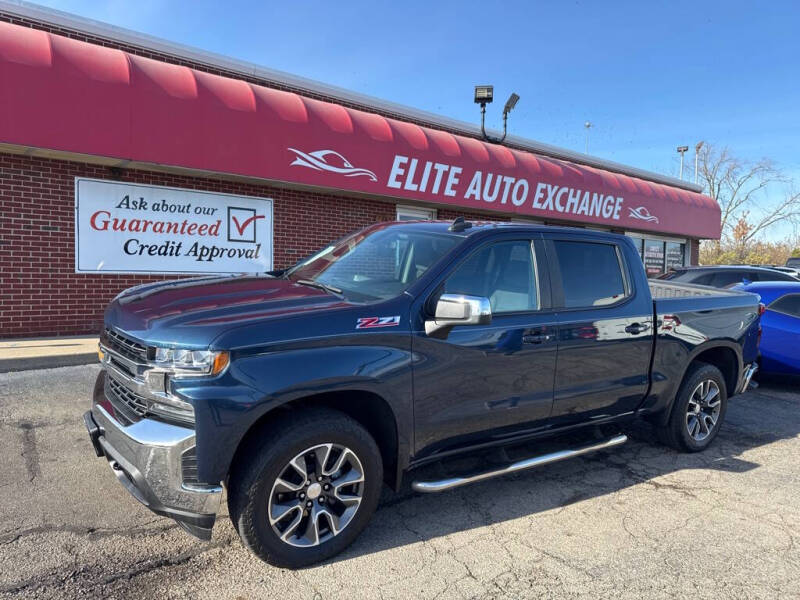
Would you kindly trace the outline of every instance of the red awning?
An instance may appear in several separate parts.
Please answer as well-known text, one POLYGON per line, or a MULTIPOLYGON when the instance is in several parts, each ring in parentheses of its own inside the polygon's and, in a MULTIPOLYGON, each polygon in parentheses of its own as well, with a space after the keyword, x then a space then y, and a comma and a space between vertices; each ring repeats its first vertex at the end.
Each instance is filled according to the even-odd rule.
POLYGON ((720 208, 712 198, 684 189, 501 146, 234 79, 222 77, 27 28, 0 22, 0 142, 10 144, 254 177, 263 179, 528 216, 716 239, 720 234, 720 208))

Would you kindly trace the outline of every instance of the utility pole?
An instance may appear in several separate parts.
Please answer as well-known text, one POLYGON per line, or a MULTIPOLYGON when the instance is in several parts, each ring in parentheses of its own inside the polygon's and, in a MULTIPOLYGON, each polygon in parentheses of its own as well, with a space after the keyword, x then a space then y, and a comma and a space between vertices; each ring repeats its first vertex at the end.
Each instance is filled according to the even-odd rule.
POLYGON ((701 149, 704 144, 704 141, 699 141, 695 147, 695 162, 694 183, 697 184, 698 182, 698 167, 699 153, 701 149))
POLYGON ((586 128, 585 143, 585 154, 588 154, 589 142, 589 131, 592 126, 593 126, 591 122, 587 120, 584 124, 585 130, 586 128))
POLYGON ((682 180, 684 161, 684 155, 687 150, 688 152, 688 146, 679 146, 676 151, 680 154, 681 158, 680 166, 679 177, 682 180))

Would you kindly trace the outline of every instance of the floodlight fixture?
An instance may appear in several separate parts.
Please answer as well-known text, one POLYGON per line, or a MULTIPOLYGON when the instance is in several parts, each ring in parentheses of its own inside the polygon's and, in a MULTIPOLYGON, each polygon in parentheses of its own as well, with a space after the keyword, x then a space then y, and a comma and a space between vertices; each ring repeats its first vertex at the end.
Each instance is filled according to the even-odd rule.
POLYGON ((493 102, 493 85, 482 85, 480 86, 475 86, 474 103, 484 105, 493 102))
POLYGON ((512 93, 509 97, 503 109, 503 135, 499 138, 493 138, 486 133, 485 128, 485 119, 486 105, 493 101, 493 85, 482 85, 474 87, 474 103, 481 105, 481 131, 483 138, 487 141, 494 143, 501 143, 505 140, 507 133, 507 121, 508 115, 514 108, 520 97, 517 93, 512 93))
POLYGON ((516 93, 512 93, 509 97, 504 107, 503 114, 506 115, 512 111, 520 97, 516 93))

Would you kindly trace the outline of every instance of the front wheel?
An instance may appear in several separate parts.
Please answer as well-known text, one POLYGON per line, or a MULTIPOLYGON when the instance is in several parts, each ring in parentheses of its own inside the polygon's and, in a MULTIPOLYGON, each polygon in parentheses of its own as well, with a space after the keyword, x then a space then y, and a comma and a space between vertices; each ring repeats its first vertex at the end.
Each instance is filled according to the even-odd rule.
POLYGON ((244 544, 263 560, 277 566, 297 568, 324 560, 339 553, 353 541, 367 524, 377 505, 383 478, 380 452, 374 440, 360 424, 346 415, 332 410, 314 409, 279 419, 249 443, 231 477, 229 488, 229 508, 232 520, 244 544))
POLYGON ((689 452, 698 452, 708 447, 716 436, 724 420, 727 408, 727 393, 723 375, 717 367, 703 363, 696 363, 691 366, 684 379, 675 398, 671 415, 667 425, 659 429, 659 436, 663 442, 680 451, 689 452))

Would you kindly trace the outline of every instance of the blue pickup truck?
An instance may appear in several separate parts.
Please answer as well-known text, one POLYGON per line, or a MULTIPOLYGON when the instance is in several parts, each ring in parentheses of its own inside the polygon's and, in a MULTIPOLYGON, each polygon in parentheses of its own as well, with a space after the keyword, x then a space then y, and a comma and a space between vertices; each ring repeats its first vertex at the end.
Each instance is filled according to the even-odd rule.
POLYGON ((268 563, 295 568, 323 560, 343 550, 363 530, 375 509, 384 483, 397 490, 406 475, 417 493, 436 492, 624 443, 619 425, 636 416, 652 420, 665 443, 687 453, 706 449, 721 428, 729 398, 746 388, 757 361, 761 305, 754 294, 648 280, 633 243, 623 235, 531 225, 471 223, 460 218, 454 222, 379 223, 343 238, 289 269, 255 276, 202 277, 141 285, 121 293, 107 308, 100 344, 102 366, 85 421, 96 454, 107 459, 117 477, 137 500, 200 538, 209 539, 225 486, 231 519, 246 546, 268 563), (510 445, 592 430, 591 441, 472 472, 453 472, 436 481, 415 477, 414 468, 438 460, 447 469, 449 459, 484 448, 510 445))

